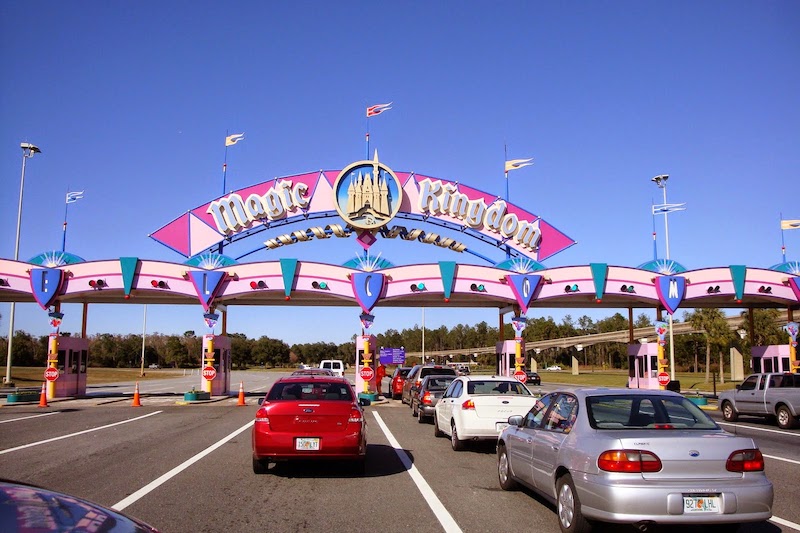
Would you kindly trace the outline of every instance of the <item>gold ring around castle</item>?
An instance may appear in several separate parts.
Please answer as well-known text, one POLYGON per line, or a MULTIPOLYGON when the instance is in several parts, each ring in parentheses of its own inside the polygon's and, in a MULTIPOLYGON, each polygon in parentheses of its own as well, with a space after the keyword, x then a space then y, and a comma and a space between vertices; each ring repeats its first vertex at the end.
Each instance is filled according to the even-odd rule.
POLYGON ((336 209, 343 220, 353 227, 364 230, 377 230, 387 225, 398 214, 402 201, 402 185, 393 170, 379 162, 377 151, 372 161, 365 160, 352 163, 341 171, 333 185, 336 209))

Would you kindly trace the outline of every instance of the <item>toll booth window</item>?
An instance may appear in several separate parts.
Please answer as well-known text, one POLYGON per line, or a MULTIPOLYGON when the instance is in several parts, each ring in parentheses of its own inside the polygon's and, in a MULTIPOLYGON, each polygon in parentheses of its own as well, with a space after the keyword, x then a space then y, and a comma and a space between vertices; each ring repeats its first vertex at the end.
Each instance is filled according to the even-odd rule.
POLYGON ((787 357, 781 359, 782 369, 783 371, 787 371, 791 368, 790 363, 790 359, 787 357))
POLYGON ((79 353, 81 354, 80 373, 87 373, 88 352, 87 350, 83 350, 79 353))
POLYGON ((773 372, 773 363, 772 358, 766 358, 766 357, 762 359, 764 369, 763 370, 764 373, 769 373, 773 372))
POLYGON ((650 377, 656 377, 658 372, 658 357, 656 356, 651 356, 650 359, 650 377))
POLYGON ((753 371, 756 373, 761 373, 762 371, 762 359, 758 357, 754 357, 752 360, 753 367, 753 371))
POLYGON ((70 362, 71 366, 71 370, 73 374, 78 374, 78 363, 79 365, 78 357, 80 352, 71 350, 69 350, 70 362))
POLYGON ((66 351, 64 350, 58 350, 57 357, 57 366, 60 371, 64 371, 65 370, 66 360, 66 351))

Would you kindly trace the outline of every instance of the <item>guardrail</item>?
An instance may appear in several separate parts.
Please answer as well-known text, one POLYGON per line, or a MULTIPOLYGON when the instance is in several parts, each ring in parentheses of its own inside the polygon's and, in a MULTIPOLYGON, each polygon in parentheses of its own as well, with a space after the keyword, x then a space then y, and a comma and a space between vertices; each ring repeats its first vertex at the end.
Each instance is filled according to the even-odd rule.
MULTIPOLYGON (((619 331, 537 341, 527 341, 525 346, 527 351, 538 349, 559 348, 570 348, 578 345, 587 346, 610 342, 628 343, 630 338, 629 329, 619 331)), ((425 350, 424 355, 428 357, 471 354, 496 354, 496 346, 485 346, 487 347, 466 348, 451 350, 425 350)), ((694 329, 690 322, 679 322, 673 324, 673 335, 693 333, 702 333, 702 330, 694 329)), ((634 328, 632 338, 637 339, 648 337, 655 339, 656 335, 653 326, 642 328, 634 328)), ((739 329, 742 325, 743 318, 738 316, 726 317, 729 328, 733 330, 739 329)), ((406 352, 407 357, 412 356, 421 357, 423 352, 406 352)), ((785 321, 781 318, 778 322, 785 321)))

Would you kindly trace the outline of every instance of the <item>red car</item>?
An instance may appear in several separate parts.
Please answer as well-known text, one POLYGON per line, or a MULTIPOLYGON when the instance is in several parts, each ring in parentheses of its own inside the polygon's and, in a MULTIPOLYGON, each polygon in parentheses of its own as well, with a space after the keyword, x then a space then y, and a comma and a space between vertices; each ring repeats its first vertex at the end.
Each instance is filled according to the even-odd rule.
POLYGON ((405 379, 412 367, 397 367, 394 372, 391 378, 390 391, 392 399, 400 399, 402 396, 403 386, 405 379))
POLYGON ((257 475, 267 473, 269 463, 297 459, 351 459, 360 473, 364 470, 367 446, 366 437, 366 423, 363 408, 370 401, 358 399, 348 379, 332 376, 314 376, 302 375, 282 378, 275 382, 257 412, 252 432, 253 470, 257 475))

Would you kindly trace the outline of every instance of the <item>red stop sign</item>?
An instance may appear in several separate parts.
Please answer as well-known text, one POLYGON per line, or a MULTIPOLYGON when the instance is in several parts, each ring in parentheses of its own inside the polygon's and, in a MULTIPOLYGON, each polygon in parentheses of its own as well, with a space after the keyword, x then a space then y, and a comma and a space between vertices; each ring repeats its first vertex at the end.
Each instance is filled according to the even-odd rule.
POLYGON ((48 381, 49 381, 53 382, 57 380, 59 376, 59 371, 57 368, 53 367, 48 367, 44 372, 44 378, 48 381))
POLYGON ((514 373, 514 377, 519 381, 524 384, 527 380, 527 375, 524 371, 520 370, 519 370, 514 373))
POLYGON ((660 372, 657 377, 659 385, 664 386, 665 386, 670 383, 671 379, 670 380, 670 375, 666 372, 660 372))
POLYGON ((202 377, 210 381, 210 380, 214 380, 216 377, 217 373, 214 367, 209 365, 204 367, 201 372, 202 377))
POLYGON ((362 379, 366 381, 368 381, 372 380, 375 374, 373 369, 371 367, 365 366, 359 370, 359 374, 362 379))

